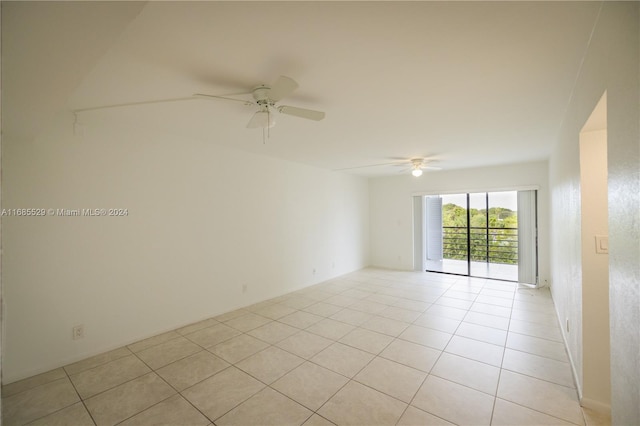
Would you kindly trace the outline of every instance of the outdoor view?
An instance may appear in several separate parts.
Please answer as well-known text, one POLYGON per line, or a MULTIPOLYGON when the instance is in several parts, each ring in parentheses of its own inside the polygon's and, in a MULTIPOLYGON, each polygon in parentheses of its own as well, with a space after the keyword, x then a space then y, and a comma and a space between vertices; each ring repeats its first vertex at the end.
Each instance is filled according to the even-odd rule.
POLYGON ((442 210, 443 238, 443 255, 444 259, 467 260, 468 244, 470 242, 471 261, 518 265, 518 259, 517 208, 514 204, 515 197, 509 197, 494 193, 482 194, 469 194, 469 216, 465 208, 466 200, 459 200, 444 196, 442 210), (467 235, 467 221, 469 217, 469 235, 467 235))

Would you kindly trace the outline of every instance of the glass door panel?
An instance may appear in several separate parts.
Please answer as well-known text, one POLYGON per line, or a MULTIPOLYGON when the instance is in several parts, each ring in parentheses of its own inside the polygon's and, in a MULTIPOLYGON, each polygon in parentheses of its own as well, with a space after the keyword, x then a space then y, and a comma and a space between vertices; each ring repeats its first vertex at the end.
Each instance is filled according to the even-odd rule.
POLYGON ((474 207, 478 208, 478 220, 472 222, 471 232, 477 234, 476 239, 477 243, 472 252, 472 259, 470 271, 472 276, 497 279, 517 281, 518 277, 517 255, 518 251, 517 210, 517 191, 503 191, 469 195, 474 196, 476 201, 474 207))
MULTIPOLYGON (((431 271, 455 274, 469 275, 468 248, 468 240, 467 227, 468 221, 467 194, 452 194, 450 195, 441 195, 442 215, 442 226, 441 230, 442 248, 442 259, 438 260, 432 259, 427 259, 427 270, 431 271)), ((427 242, 430 238, 427 234, 427 242)))
POLYGON ((432 196, 426 197, 426 271, 439 272, 486 278, 518 281, 518 191, 503 191, 501 192, 489 192, 432 196))
POLYGON ((470 238, 470 275, 482 277, 486 277, 486 265, 488 261, 488 246, 487 223, 487 193, 471 193, 469 196, 469 203, 470 225, 468 230, 470 238))

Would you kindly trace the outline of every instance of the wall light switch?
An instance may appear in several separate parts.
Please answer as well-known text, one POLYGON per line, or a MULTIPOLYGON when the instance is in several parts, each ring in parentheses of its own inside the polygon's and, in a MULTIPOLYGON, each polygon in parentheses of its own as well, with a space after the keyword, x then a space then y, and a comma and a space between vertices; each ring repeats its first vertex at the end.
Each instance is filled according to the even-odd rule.
POLYGON ((597 235, 595 236, 596 244, 596 253, 601 254, 608 254, 608 236, 606 235, 597 235))

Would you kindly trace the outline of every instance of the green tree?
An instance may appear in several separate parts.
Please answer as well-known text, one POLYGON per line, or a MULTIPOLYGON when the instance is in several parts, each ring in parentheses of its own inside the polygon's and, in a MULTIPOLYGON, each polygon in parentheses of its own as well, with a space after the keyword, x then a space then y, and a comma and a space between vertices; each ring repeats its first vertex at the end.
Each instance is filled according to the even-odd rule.
MULTIPOLYGON (((487 261, 487 255, 493 263, 500 263, 517 264, 517 212, 503 207, 492 207, 488 209, 469 209, 471 250, 471 260, 476 261, 487 261), (487 217, 489 229, 487 237, 487 217)), ((466 260, 468 252, 467 228, 467 211, 463 207, 449 203, 442 206, 443 218, 444 248, 444 257, 448 259, 466 260)))

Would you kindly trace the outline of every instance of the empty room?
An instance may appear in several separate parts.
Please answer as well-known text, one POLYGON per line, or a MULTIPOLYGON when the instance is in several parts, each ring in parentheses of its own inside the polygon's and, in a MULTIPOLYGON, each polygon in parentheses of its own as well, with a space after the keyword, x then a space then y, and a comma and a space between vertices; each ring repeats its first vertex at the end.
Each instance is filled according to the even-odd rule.
POLYGON ((1 248, 0 325, 1 425, 640 425, 640 3, 632 1, 511 2, 417 1, 257 1, 1 1, 1 248))

